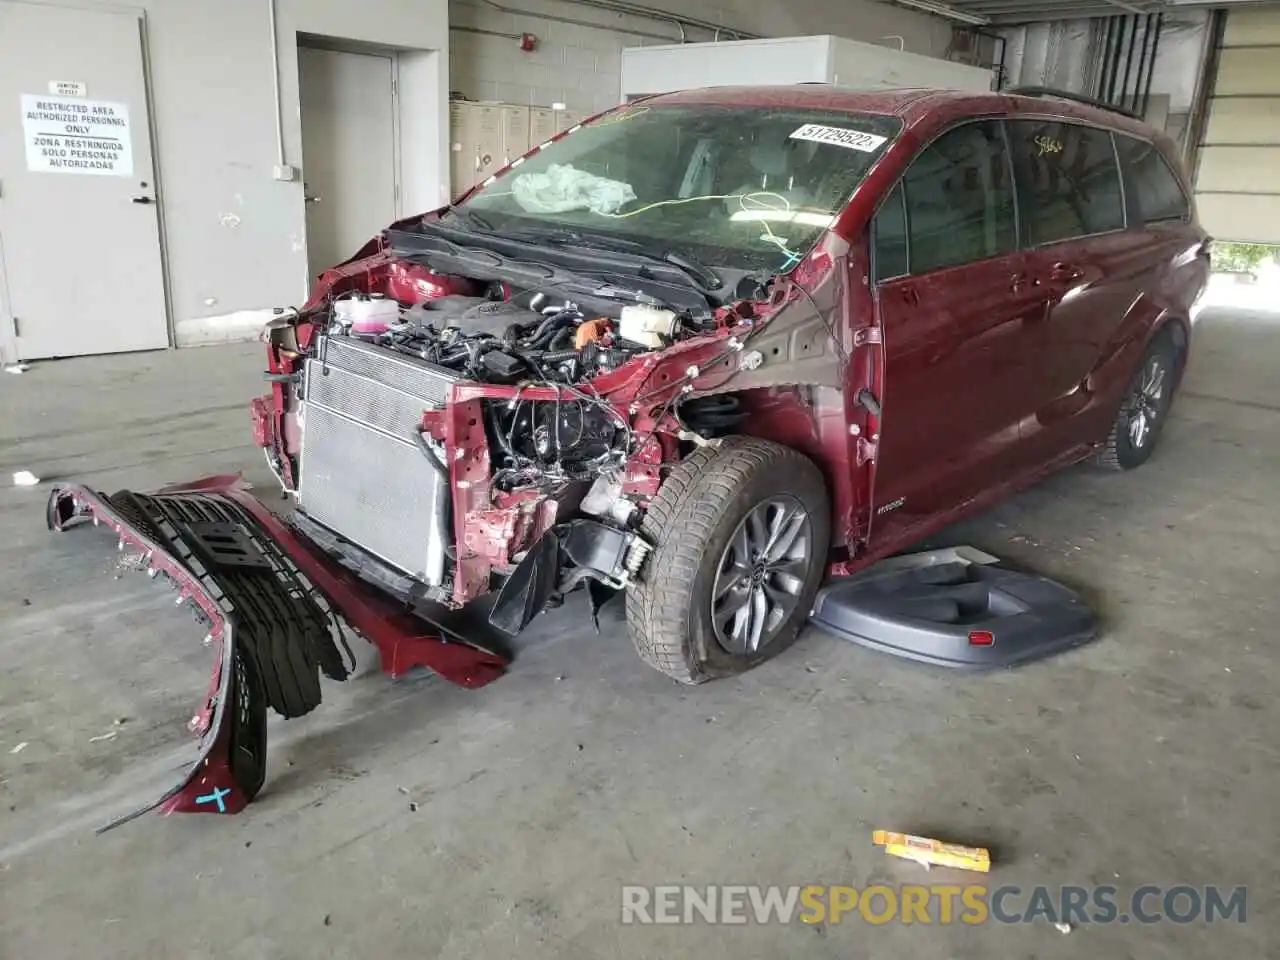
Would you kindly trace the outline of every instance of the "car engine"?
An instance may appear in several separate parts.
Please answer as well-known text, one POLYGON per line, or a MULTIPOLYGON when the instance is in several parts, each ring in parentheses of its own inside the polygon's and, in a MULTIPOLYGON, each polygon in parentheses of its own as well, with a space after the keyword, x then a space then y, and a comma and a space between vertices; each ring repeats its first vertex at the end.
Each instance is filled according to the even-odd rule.
POLYGON ((488 296, 448 295, 409 306, 363 295, 334 300, 329 324, 318 343, 317 356, 324 361, 335 343, 359 344, 411 361, 450 379, 518 387, 511 400, 485 402, 485 425, 494 461, 494 485, 501 490, 544 489, 575 480, 591 479, 603 471, 621 466, 628 454, 629 427, 624 416, 592 391, 591 380, 639 355, 661 348, 687 334, 675 312, 642 305, 620 307, 617 317, 592 316, 570 301, 555 302, 541 294, 506 298, 507 288, 496 283, 488 296), (521 383, 554 388, 560 398, 555 402, 525 400, 519 395, 521 383))
POLYGON ((483 429, 487 442, 490 488, 499 495, 579 499, 600 478, 620 478, 635 447, 629 417, 598 392, 592 381, 633 359, 693 334, 673 311, 645 305, 620 305, 614 316, 593 315, 576 304, 538 294, 513 296, 504 284, 493 284, 485 295, 447 295, 411 304, 359 291, 340 295, 312 312, 315 334, 300 357, 301 370, 293 375, 297 430, 296 498, 303 523, 310 520, 432 590, 447 590, 454 566, 453 519, 455 512, 446 446, 424 426, 424 411, 443 411, 454 387, 462 383, 497 388, 500 395, 481 398, 473 426, 483 429))
POLYGON ((637 308, 624 308, 622 318, 590 317, 573 302, 551 302, 537 293, 531 297, 506 299, 452 295, 401 308, 395 320, 373 334, 352 328, 341 331, 446 368, 477 382, 511 384, 527 380, 575 384, 618 366, 635 355, 662 346, 664 341, 648 331, 645 322, 665 327, 667 340, 675 335, 678 321, 672 312, 640 307, 645 316, 635 316, 637 308), (623 327, 633 328, 627 332, 647 338, 640 343, 625 338, 623 327))

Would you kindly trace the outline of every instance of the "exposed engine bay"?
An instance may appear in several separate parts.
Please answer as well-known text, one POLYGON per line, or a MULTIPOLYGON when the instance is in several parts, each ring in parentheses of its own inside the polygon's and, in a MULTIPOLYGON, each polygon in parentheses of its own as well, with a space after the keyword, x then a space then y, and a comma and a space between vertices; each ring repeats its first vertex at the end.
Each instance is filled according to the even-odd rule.
POLYGON ((470 382, 513 386, 543 384, 558 392, 556 403, 525 401, 518 390, 509 402, 484 404, 485 423, 494 463, 494 484, 499 490, 512 491, 592 478, 622 466, 629 451, 630 429, 627 419, 591 389, 591 381, 641 355, 673 343, 690 334, 673 311, 641 305, 622 306, 617 316, 590 315, 572 301, 554 301, 540 293, 504 299, 505 285, 494 284, 488 296, 450 295, 405 307, 381 298, 345 298, 334 302, 330 324, 320 346, 321 357, 330 338, 348 337, 452 372, 470 382))
POLYGON ((577 383, 614 368, 646 350, 660 348, 675 340, 681 325, 673 311, 642 307, 623 307, 620 317, 589 316, 573 302, 550 302, 541 293, 509 300, 452 295, 403 309, 398 319, 375 342, 457 371, 478 382, 513 383, 534 378, 550 382, 577 383))
POLYGON ((647 261, 608 266, 612 277, 634 272, 634 285, 588 283, 583 268, 556 270, 558 251, 542 254, 552 265, 547 284, 518 289, 522 266, 488 268, 477 255, 474 276, 442 273, 464 257, 452 246, 436 255, 437 231, 397 225, 356 258, 324 274, 305 309, 284 315, 267 330, 273 394, 255 403, 256 433, 281 484, 297 500, 296 526, 363 578, 404 599, 419 597, 457 607, 491 590, 532 590, 515 600, 521 613, 493 621, 516 631, 551 600, 588 580, 613 592, 625 588, 647 549, 638 529, 667 465, 762 416, 761 429, 795 431, 798 446, 823 444, 813 391, 828 389, 830 404, 840 404, 841 345, 832 336, 832 313, 842 272, 831 268, 839 249, 815 251, 807 266, 779 279, 736 277, 731 289, 708 295, 692 273, 680 296, 659 302, 647 261))
MULTIPOLYGON (((352 569, 402 597, 419 595, 445 603, 465 602, 458 580, 470 565, 476 572, 466 592, 484 591, 478 577, 512 572, 519 564, 533 565, 538 576, 512 578, 539 595, 519 598, 520 614, 495 617, 506 630, 516 632, 550 599, 588 579, 621 590, 648 550, 634 531, 647 490, 622 491, 629 461, 639 446, 632 417, 596 389, 599 380, 632 360, 691 336, 673 311, 645 305, 622 305, 615 316, 590 316, 572 302, 553 301, 541 294, 500 300, 507 288, 494 284, 488 296, 450 295, 407 305, 380 296, 348 295, 319 306, 314 338, 301 358, 301 370, 282 385, 293 388, 285 402, 296 407, 297 455, 292 460, 298 509, 295 522, 309 537, 347 560, 352 569), (469 449, 450 448, 449 409, 458 389, 496 388, 498 395, 472 402, 479 415, 467 417, 469 449), (479 482, 457 478, 453 465, 479 449, 488 461, 479 482), (487 510, 468 510, 465 502, 477 487, 487 491, 487 510), (467 562, 467 553, 485 558, 483 566, 467 562), (563 521, 581 513, 597 520, 563 521)), ((705 429, 730 428, 742 418, 733 397, 690 402, 691 413, 705 429)), ((664 401, 664 416, 683 395, 678 389, 664 401)))

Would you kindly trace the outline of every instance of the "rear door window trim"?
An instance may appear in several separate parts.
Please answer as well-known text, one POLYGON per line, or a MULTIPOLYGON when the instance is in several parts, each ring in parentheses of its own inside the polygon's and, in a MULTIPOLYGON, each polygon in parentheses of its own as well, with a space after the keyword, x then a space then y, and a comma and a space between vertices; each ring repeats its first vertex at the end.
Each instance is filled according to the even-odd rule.
MULTIPOLYGON (((941 128, 915 150, 904 169, 884 193, 869 221, 871 228, 868 233, 873 281, 876 285, 908 277, 923 276, 936 271, 914 274, 911 266, 910 217, 905 188, 902 192, 907 246, 907 272, 885 277, 876 276, 876 224, 880 211, 899 187, 912 164, 939 139, 959 128, 971 123, 994 122, 1001 126, 1007 165, 1014 167, 1014 156, 1010 123, 1023 121, 1052 122, 1077 126, 1107 134, 1111 140, 1113 158, 1119 178, 1124 227, 1078 235, 1033 245, 1029 243, 1029 232, 1026 220, 1026 200, 1014 169, 1009 172, 1013 175, 1016 241, 1016 252, 1032 252, 1053 247, 1060 244, 1105 237, 1128 232, 1140 232, 1155 224, 1191 223, 1191 203, 1183 178, 1153 138, 1099 123, 1047 113, 995 113, 962 118, 941 128), (1176 183, 1187 211, 1181 216, 1148 220, 1130 218, 1129 201, 1130 180, 1129 165, 1121 158, 1119 137, 1144 143, 1154 150, 1176 183)), ((952 269, 1009 255, 1001 254, 937 269, 952 269)))
MULTIPOLYGON (((1029 252, 1044 250, 1062 244, 1106 237, 1124 233, 1134 229, 1134 225, 1130 224, 1126 190, 1125 168, 1120 158, 1115 138, 1117 132, 1112 128, 1079 119, 1037 114, 1006 117, 1004 122, 1010 124, 1022 121, 1040 121, 1080 127, 1107 135, 1112 147, 1112 157, 1119 183, 1123 223, 1121 227, 1063 237, 1036 244, 1025 243, 1020 249, 1029 252)), ((1015 193, 1021 197, 1021 183, 1015 182, 1015 193)), ((1158 148, 1152 143, 1153 148, 1159 152, 1158 148)), ((1027 237, 1031 233, 1028 226, 1027 237)))

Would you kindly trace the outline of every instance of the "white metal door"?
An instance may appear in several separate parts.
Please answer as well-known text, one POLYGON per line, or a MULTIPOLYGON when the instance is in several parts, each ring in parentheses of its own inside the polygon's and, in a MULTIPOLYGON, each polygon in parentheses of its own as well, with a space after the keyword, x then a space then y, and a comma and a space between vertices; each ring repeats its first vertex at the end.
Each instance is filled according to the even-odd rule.
POLYGON ((1198 215, 1209 234, 1220 240, 1280 244, 1280 7, 1262 6, 1229 12, 1220 49, 1203 141, 1200 145, 1195 187, 1198 215))
POLYGON ((396 142, 393 61, 387 56, 299 47, 299 61, 308 258, 312 276, 349 257, 397 216, 396 142))
POLYGON ((0 267, 6 274, 0 289, 0 346, 27 359, 163 348, 169 344, 139 13, 44 6, 0 0, 0 267))

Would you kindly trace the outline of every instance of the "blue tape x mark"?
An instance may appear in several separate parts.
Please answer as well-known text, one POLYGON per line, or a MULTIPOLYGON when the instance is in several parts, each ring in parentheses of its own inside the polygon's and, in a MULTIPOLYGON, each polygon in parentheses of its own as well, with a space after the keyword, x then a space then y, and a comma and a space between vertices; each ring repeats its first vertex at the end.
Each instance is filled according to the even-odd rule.
POLYGON ((220 813, 226 813, 226 807, 223 799, 232 792, 230 789, 224 789, 215 787, 211 794, 196 797, 196 804, 212 803, 216 803, 220 813))

